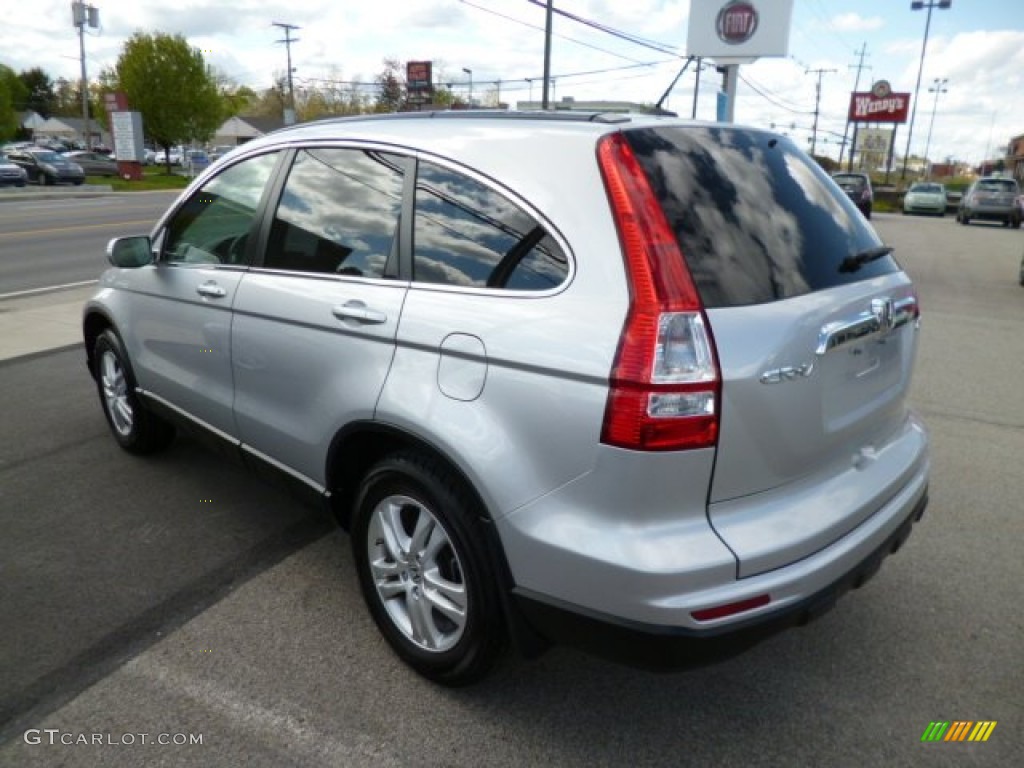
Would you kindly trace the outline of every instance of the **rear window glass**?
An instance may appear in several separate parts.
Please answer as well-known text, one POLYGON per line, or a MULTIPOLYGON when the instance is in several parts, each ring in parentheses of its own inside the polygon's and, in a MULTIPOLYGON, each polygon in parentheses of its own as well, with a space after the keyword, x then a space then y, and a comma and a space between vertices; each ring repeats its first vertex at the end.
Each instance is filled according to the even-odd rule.
POLYGON ((846 175, 838 174, 832 177, 841 187, 853 187, 860 188, 866 186, 867 182, 866 178, 864 176, 856 175, 846 175))
POLYGON ((881 245, 880 239, 846 195, 839 194, 825 171, 787 139, 764 133, 719 126, 699 128, 651 128, 624 132, 649 179, 677 239, 705 305, 710 308, 768 303, 898 271, 899 267, 890 255, 850 268, 851 258, 881 245))
POLYGON ((1009 179, 991 179, 978 181, 977 190, 985 192, 993 192, 1003 194, 1011 193, 1016 194, 1018 188, 1016 181, 1009 179))

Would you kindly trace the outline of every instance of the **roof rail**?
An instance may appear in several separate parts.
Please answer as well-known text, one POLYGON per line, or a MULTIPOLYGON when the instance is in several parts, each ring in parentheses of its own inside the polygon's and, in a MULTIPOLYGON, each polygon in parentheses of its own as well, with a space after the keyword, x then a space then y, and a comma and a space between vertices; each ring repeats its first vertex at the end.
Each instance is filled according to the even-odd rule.
POLYGON ((629 113, 539 110, 529 111, 480 110, 432 110, 432 111, 387 113, 329 117, 304 123, 297 123, 280 130, 288 131, 306 125, 329 123, 370 122, 416 119, 469 120, 479 119, 516 121, 520 120, 554 122, 588 122, 612 124, 629 123, 632 119, 629 113))

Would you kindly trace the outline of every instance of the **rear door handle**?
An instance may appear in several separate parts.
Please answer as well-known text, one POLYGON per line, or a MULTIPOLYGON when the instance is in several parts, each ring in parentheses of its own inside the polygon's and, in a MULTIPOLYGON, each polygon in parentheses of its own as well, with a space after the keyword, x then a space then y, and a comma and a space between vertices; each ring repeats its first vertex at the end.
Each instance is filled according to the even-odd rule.
POLYGON ((213 281, 208 281, 201 284, 196 288, 197 293, 205 297, 214 298, 224 298, 227 294, 227 290, 222 287, 213 281))
POLYGON ((379 311, 368 308, 363 301, 355 300, 351 300, 344 304, 332 306, 332 314, 339 319, 344 320, 354 320, 366 324, 382 324, 386 322, 387 318, 386 314, 379 311))

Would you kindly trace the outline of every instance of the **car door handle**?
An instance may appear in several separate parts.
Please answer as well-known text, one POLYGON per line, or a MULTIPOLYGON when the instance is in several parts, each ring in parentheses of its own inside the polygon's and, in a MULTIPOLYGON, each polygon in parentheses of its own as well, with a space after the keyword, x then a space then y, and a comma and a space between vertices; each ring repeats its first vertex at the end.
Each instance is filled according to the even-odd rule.
POLYGON ((195 291, 202 296, 212 298, 224 298, 227 294, 227 290, 222 287, 212 280, 198 285, 195 291))
POLYGON ((352 300, 344 304, 332 306, 332 314, 339 319, 344 320, 355 320, 362 323, 369 324, 382 324, 386 322, 387 318, 386 314, 379 311, 368 308, 363 301, 352 300))

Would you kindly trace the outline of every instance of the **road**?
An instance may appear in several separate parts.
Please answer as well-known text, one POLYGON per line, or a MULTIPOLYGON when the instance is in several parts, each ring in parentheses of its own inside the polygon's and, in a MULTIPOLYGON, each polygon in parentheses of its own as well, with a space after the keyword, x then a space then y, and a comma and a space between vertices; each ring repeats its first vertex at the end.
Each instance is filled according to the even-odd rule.
POLYGON ((424 682, 392 656, 361 605, 346 537, 310 511, 185 439, 163 457, 139 460, 114 449, 76 350, 0 363, 0 382, 6 397, 0 470, 0 627, 0 705, 0 766, 145 766, 587 766, 1024 766, 1024 618, 1018 607, 1024 575, 1024 477, 1018 468, 1024 445, 1024 289, 1017 284, 1022 232, 878 213, 872 221, 916 282, 923 310, 920 354, 911 397, 932 431, 933 447, 931 506, 905 547, 886 561, 877 577, 815 623, 777 636, 738 658, 710 667, 663 676, 621 667, 560 647, 531 663, 508 658, 494 677, 471 689, 449 691, 424 682), (987 743, 921 744, 921 734, 935 720, 998 721, 987 743), (116 746, 26 744, 26 729, 56 729, 60 735, 105 734, 116 746), (202 734, 202 746, 124 745, 126 734, 202 734))
POLYGON ((35 199, 27 194, 17 200, 5 199, 0 205, 0 295, 58 285, 65 285, 95 279, 108 265, 105 258, 105 247, 110 237, 133 234, 148 234, 158 218, 176 196, 176 191, 111 195, 80 199, 35 199))

